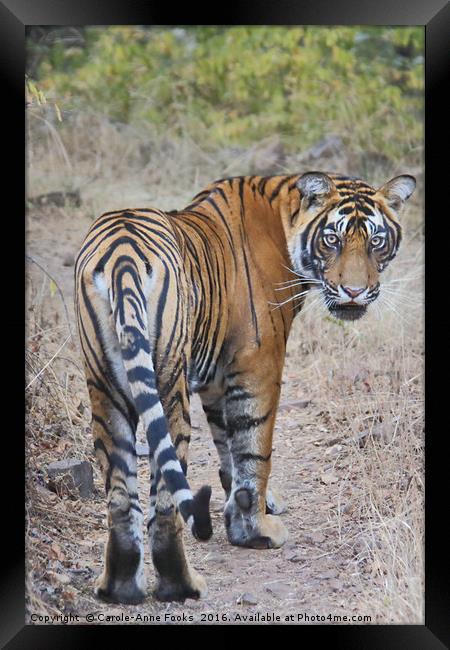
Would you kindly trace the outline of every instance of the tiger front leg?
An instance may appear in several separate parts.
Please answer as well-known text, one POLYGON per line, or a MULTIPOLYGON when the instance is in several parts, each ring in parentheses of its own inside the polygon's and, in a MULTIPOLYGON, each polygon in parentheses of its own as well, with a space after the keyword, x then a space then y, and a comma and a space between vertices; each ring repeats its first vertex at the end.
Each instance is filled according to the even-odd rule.
POLYGON ((232 484, 232 461, 226 427, 225 398, 221 390, 218 396, 214 390, 209 389, 200 391, 203 409, 207 419, 215 446, 220 460, 219 477, 227 499, 229 498, 232 484))
MULTIPOLYGON (((231 492, 225 507, 225 522, 228 538, 233 545, 257 548, 278 548, 286 542, 288 533, 280 518, 267 513, 267 492, 271 463, 273 430, 279 393, 275 386, 267 395, 258 394, 258 389, 252 390, 250 386, 241 383, 228 387, 226 394, 226 408, 227 430, 233 467, 231 492)), ((261 383, 251 382, 252 386, 261 386, 261 383)))
MULTIPOLYGON (((230 450, 230 445, 231 441, 227 433, 225 406, 225 396, 221 395, 218 399, 216 395, 210 395, 211 391, 202 391, 200 394, 204 411, 206 415, 220 461, 219 478, 225 493, 226 500, 229 500, 232 484, 232 458, 230 450)), ((286 506, 281 496, 271 487, 269 482, 266 492, 266 514, 277 515, 281 514, 286 511, 286 506)))

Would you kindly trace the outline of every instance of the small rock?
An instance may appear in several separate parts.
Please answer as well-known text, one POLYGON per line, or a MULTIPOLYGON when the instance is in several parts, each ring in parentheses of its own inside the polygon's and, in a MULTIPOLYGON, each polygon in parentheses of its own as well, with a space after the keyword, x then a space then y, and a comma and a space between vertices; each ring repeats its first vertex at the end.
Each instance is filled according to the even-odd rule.
POLYGON ((273 596, 279 599, 283 599, 287 597, 291 593, 292 589, 291 589, 290 585, 283 583, 275 583, 266 587, 266 591, 270 593, 273 596))
POLYGON ((86 567, 82 568, 68 568, 67 571, 75 575, 82 574, 92 575, 93 571, 90 567, 86 567))
POLYGON ((87 461, 83 461, 76 459, 65 459, 67 460, 58 461, 51 463, 47 466, 47 473, 49 480, 49 487, 59 494, 78 492, 80 498, 88 498, 92 496, 94 489, 92 465, 87 461))
POLYGON ((81 198, 79 190, 73 191, 57 191, 51 192, 34 197, 29 197, 28 201, 32 206, 43 207, 49 205, 54 205, 59 207, 63 207, 66 205, 71 204, 77 207, 81 206, 81 198))
POLYGON ((337 570, 335 569, 330 569, 322 573, 321 574, 321 579, 330 580, 338 577, 339 574, 337 570))
POLYGON ((72 267, 73 265, 74 267, 75 261, 74 255, 70 254, 69 254, 65 256, 63 260, 63 266, 68 267, 72 267))
POLYGON ((208 553, 204 559, 207 562, 209 562, 213 564, 218 563, 225 563, 226 561, 222 554, 216 551, 212 551, 208 553))
POLYGON ((381 434, 374 430, 370 430, 368 429, 358 433, 350 438, 349 441, 358 444, 360 448, 364 448, 371 434, 374 439, 381 438, 381 434))
POLYGON ((342 441, 342 437, 334 437, 336 438, 331 438, 326 441, 326 445, 328 446, 332 446, 338 443, 341 443, 342 441))
POLYGON ((297 544, 295 541, 291 541, 288 539, 286 543, 282 547, 285 553, 289 551, 297 550, 297 544))
POLYGON ((344 503, 340 505, 339 512, 342 514, 347 514, 351 513, 354 509, 355 506, 353 502, 347 502, 349 503, 344 503))
POLYGON ((303 559, 299 553, 295 551, 289 551, 289 552, 285 554, 285 559, 291 562, 295 563, 299 562, 303 559))
POLYGON ((320 478, 321 482, 326 485, 332 484, 338 482, 339 478, 335 473, 331 472, 327 472, 323 474, 322 474, 320 478))
POLYGON ((310 533, 306 533, 304 536, 305 541, 309 543, 318 544, 320 544, 324 542, 326 538, 324 534, 318 531, 315 531, 310 533))
POLYGON ((327 456, 335 457, 339 456, 342 452, 343 448, 343 446, 339 444, 335 444, 326 450, 324 455, 327 456))
POLYGON ((311 400, 305 400, 307 399, 303 400, 296 400, 281 402, 279 406, 279 411, 285 411, 297 408, 306 408, 311 402, 311 400))
POLYGON ((257 598, 254 594, 247 592, 238 597, 236 601, 237 605, 258 605, 258 600, 257 598))
POLYGON ((119 608, 111 608, 113 609, 108 609, 108 615, 115 616, 119 616, 123 615, 123 609, 119 608))
POLYGON ((395 429, 395 422, 388 423, 375 423, 372 428, 363 431, 351 437, 348 441, 358 444, 360 448, 364 448, 370 437, 374 440, 381 440, 386 443, 390 442, 393 436, 393 432, 395 429))

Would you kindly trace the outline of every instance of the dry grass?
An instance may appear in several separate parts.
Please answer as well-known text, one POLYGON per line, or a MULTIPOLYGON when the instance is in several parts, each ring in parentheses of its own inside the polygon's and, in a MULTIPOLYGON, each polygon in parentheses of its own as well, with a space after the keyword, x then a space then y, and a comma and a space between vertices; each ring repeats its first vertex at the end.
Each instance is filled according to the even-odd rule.
MULTIPOLYGON (((419 190, 405 218, 405 240, 399 255, 387 273, 385 296, 363 321, 343 324, 332 320, 311 295, 306 311, 297 318, 289 343, 284 386, 294 377, 297 394, 308 397, 315 405, 314 418, 303 423, 317 434, 317 447, 327 460, 327 471, 337 474, 336 504, 324 525, 334 530, 348 560, 347 572, 359 581, 362 600, 369 604, 377 622, 423 623, 423 478, 423 255, 421 177, 419 173, 419 190)), ((52 279, 34 264, 29 262, 27 350, 27 509, 28 611, 51 614, 72 611, 83 602, 95 609, 88 583, 100 566, 104 514, 103 491, 89 433, 89 408, 76 340, 69 338, 68 320, 73 320, 71 284, 61 285, 65 306, 52 279), (44 468, 51 461, 72 456, 93 462, 97 492, 91 502, 82 502, 72 494, 59 496, 47 490, 44 468)), ((83 201, 82 211, 64 207, 63 216, 74 219, 82 212, 91 219, 101 212, 126 206, 153 205, 168 209, 185 205, 196 191, 216 177, 256 171, 265 150, 271 151, 271 142, 260 143, 250 150, 207 153, 188 138, 175 143, 151 133, 142 134, 90 114, 74 115, 59 136, 38 118, 30 118, 28 196, 55 190, 80 188, 83 201)), ((354 172, 355 156, 342 152, 328 159, 310 161, 313 168, 354 172)), ((273 157, 272 173, 305 169, 309 164, 288 156, 281 162, 273 157)), ((372 174, 377 182, 402 171, 416 173, 398 160, 388 172, 380 168, 372 174)), ((80 219, 81 237, 88 223, 80 219)))
MULTIPOLYGON (((420 185, 414 201, 418 206, 423 194, 423 169, 417 162, 419 157, 416 150, 411 152, 411 162, 378 158, 357 148, 349 150, 331 148, 326 158, 320 159, 304 151, 300 141, 298 152, 291 154, 284 150, 276 136, 256 143, 253 147, 220 149, 212 153, 204 149, 201 142, 194 141, 186 130, 183 138, 174 140, 154 132, 150 124, 144 133, 129 125, 108 122, 102 115, 80 112, 71 114, 59 130, 53 127, 54 117, 50 111, 46 116, 30 111, 28 122, 28 195, 32 196, 54 190, 81 190, 84 210, 93 218, 102 212, 125 207, 154 205, 163 209, 171 209, 186 205, 195 193, 216 178, 233 175, 291 173, 308 168, 345 172, 366 177, 375 184, 381 184, 393 175, 407 172, 417 176, 420 185)), ((421 216, 418 212, 415 227, 421 227, 421 216)))
MULTIPOLYGON (((51 280, 35 263, 27 262, 26 426, 26 544, 27 575, 26 590, 28 611, 41 616, 53 616, 67 609, 74 600, 76 593, 63 579, 69 568, 77 567, 76 535, 71 530, 74 513, 86 507, 73 493, 57 494, 48 489, 48 479, 45 469, 50 462, 74 456, 95 463, 85 410, 86 391, 78 353, 70 334, 66 314, 66 307, 55 293, 51 280)), ((86 510, 83 520, 87 530, 92 528, 91 518, 86 510)), ((100 478, 96 470, 97 485, 100 478)))
POLYGON ((371 594, 372 608, 387 622, 423 622, 423 569, 424 447, 423 424, 423 339, 424 335, 423 282, 423 244, 419 235, 411 237, 406 225, 405 244, 385 278, 388 300, 380 299, 380 305, 362 321, 353 324, 339 323, 329 318, 321 304, 315 304, 297 319, 288 346, 287 373, 298 365, 298 358, 303 359, 299 374, 301 390, 322 407, 323 445, 330 445, 330 468, 341 475, 335 518, 330 524, 339 528, 339 541, 350 544, 354 555, 351 569, 357 574, 370 572, 376 586, 371 594), (345 532, 351 519, 350 538, 345 532))

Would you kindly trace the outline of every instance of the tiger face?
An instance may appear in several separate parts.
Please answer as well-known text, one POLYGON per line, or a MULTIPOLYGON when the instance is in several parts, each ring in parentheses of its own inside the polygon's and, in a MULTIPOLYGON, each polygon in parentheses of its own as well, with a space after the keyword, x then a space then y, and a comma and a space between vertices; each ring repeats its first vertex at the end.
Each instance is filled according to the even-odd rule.
POLYGON ((295 218, 291 223, 288 235, 288 246, 294 270, 303 277, 308 278, 321 288, 326 306, 334 317, 345 320, 354 320, 363 316, 369 306, 380 294, 379 275, 396 255, 401 241, 401 227, 398 217, 405 202, 413 193, 416 183, 414 177, 407 175, 397 176, 376 191, 362 180, 317 172, 308 172, 300 177, 296 184, 300 194, 300 205, 295 218))

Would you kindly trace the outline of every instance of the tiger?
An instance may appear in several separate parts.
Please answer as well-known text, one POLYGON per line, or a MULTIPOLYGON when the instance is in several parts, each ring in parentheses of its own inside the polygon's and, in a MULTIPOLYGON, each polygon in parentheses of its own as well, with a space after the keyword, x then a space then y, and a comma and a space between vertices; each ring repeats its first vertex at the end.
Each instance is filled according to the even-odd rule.
POLYGON ((225 494, 224 521, 228 540, 233 545, 258 549, 280 548, 289 536, 280 516, 285 504, 269 487, 274 424, 279 401, 287 339, 294 319, 311 291, 319 292, 332 317, 352 321, 361 318, 380 294, 380 274, 397 254, 402 235, 400 215, 417 182, 409 173, 397 176, 376 190, 360 178, 340 174, 311 171, 302 174, 225 177, 206 186, 183 210, 128 209, 104 213, 90 227, 75 263, 75 301, 77 325, 91 406, 94 447, 105 484, 108 528, 103 569, 96 586, 96 595, 105 601, 135 604, 145 599, 147 586, 144 564, 143 515, 137 488, 136 430, 140 419, 148 441, 150 476, 147 528, 156 580, 153 596, 160 601, 182 601, 207 595, 205 578, 189 564, 182 539, 185 525, 198 540, 206 541, 213 534, 209 509, 211 487, 205 484, 194 496, 187 481, 188 449, 191 436, 190 397, 198 392, 219 457, 219 478, 225 494))

